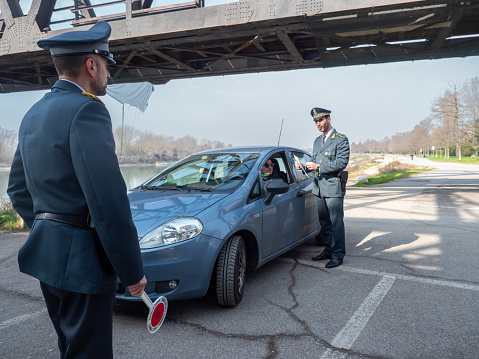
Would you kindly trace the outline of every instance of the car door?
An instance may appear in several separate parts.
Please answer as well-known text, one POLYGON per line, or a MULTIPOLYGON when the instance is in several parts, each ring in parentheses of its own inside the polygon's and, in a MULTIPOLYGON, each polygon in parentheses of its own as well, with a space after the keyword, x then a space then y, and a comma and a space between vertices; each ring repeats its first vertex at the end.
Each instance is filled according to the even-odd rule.
MULTIPOLYGON (((300 183, 294 180, 289 162, 284 151, 280 151, 270 155, 268 159, 276 159, 278 166, 277 170, 280 178, 289 184, 289 188, 288 192, 279 195, 275 195, 271 203, 267 206, 262 199, 261 203, 263 208, 263 219, 262 254, 262 259, 267 257, 295 242, 300 238, 302 218, 304 210, 304 204, 303 191, 300 183)), ((264 190, 264 186, 262 184, 263 196, 266 197, 264 190)), ((266 158, 261 165, 263 166, 267 160, 266 158)))
POLYGON ((300 168, 298 170, 296 165, 293 166, 293 172, 296 180, 300 183, 303 193, 304 206, 301 227, 301 233, 300 237, 303 238, 307 237, 320 230, 320 228, 317 210, 315 196, 312 192, 313 185, 314 171, 307 171, 305 164, 311 161, 311 155, 302 151, 291 151, 292 160, 293 160, 295 164, 298 163, 300 168))

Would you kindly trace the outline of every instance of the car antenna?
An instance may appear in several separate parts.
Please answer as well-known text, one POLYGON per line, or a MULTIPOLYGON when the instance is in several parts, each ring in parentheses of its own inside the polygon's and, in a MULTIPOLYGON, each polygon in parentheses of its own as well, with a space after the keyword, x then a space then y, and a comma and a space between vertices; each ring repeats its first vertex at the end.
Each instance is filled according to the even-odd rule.
POLYGON ((281 124, 279 136, 278 141, 278 146, 279 146, 281 134, 283 125, 284 119, 282 119, 282 123, 281 124))

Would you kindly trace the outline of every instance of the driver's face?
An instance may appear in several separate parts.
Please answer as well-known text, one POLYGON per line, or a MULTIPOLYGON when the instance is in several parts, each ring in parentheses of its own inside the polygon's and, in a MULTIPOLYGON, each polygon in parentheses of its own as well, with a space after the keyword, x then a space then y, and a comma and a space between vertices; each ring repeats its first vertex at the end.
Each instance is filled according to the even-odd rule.
POLYGON ((273 172, 273 164, 271 160, 268 160, 263 167, 261 171, 261 173, 267 175, 271 175, 273 172))

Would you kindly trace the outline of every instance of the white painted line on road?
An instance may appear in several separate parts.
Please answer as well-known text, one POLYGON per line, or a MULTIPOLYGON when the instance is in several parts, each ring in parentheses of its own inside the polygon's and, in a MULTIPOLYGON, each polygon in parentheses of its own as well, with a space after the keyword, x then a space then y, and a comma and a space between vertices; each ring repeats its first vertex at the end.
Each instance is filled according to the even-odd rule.
MULTIPOLYGON (((383 277, 386 276, 392 276, 397 278, 397 279, 433 285, 437 285, 461 289, 475 291, 479 291, 479 285, 469 284, 459 282, 428 278, 419 277, 376 271, 363 269, 344 266, 333 269, 336 270, 350 272, 358 274, 363 274, 383 277)), ((324 267, 320 264, 309 260, 298 260, 299 263, 311 266, 324 267)), ((285 262, 293 263, 296 261, 294 259, 284 258, 276 259, 285 262)))
MULTIPOLYGON (((331 345, 337 348, 350 349, 361 332, 387 293, 394 283, 396 279, 426 284, 443 286, 466 290, 479 291, 479 285, 468 284, 459 282, 428 278, 417 277, 363 269, 342 266, 334 269, 334 271, 341 271, 359 274, 377 276, 381 277, 380 281, 371 292, 338 335, 333 340, 331 345)), ((344 359, 348 353, 339 352, 328 348, 321 357, 321 359, 344 359)), ((321 264, 308 260, 297 260, 290 258, 283 258, 281 257, 276 260, 289 263, 298 263, 314 267, 321 267, 325 264, 321 264)))
MULTIPOLYGON (((421 283, 444 286, 455 288, 468 290, 479 291, 479 286, 475 285, 457 282, 435 279, 418 277, 403 275, 389 273, 369 270, 362 269, 349 267, 344 266, 344 267, 337 268, 338 270, 360 274, 363 274, 379 276, 393 276, 401 280, 411 281, 421 283)), ((306 263, 310 263, 312 262, 304 261, 306 263)))
POLYGON ((420 207, 437 208, 452 209, 471 210, 478 210, 479 212, 479 207, 469 207, 453 206, 449 206, 431 205, 419 205, 419 204, 416 206, 420 207))
MULTIPOLYGON (((373 289, 353 315, 342 329, 336 336, 331 343, 331 345, 337 348, 350 349, 388 292, 396 280, 397 277, 385 275, 373 289)), ((342 358, 346 357, 347 353, 338 352, 331 349, 328 349, 321 357, 321 359, 325 359, 342 358)))
POLYGON ((11 326, 19 324, 23 322, 31 319, 37 316, 46 312, 46 308, 39 311, 35 312, 31 314, 26 314, 18 316, 0 323, 0 330, 2 330, 11 326))

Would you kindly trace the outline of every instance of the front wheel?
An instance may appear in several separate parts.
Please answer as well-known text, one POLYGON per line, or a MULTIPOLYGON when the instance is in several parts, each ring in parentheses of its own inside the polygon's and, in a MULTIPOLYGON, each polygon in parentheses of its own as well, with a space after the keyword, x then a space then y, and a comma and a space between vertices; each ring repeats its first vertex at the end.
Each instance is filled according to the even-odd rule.
POLYGON ((235 235, 228 240, 221 250, 218 259, 216 267, 216 294, 218 304, 222 306, 234 307, 240 302, 243 296, 244 288, 244 284, 246 273, 246 249, 244 241, 241 236, 235 235))

